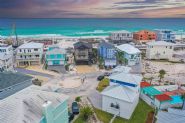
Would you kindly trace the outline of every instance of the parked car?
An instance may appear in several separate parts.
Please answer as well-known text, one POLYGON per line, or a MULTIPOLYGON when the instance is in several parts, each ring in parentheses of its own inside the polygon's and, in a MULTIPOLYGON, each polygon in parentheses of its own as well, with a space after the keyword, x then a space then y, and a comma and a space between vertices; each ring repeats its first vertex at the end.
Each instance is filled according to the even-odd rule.
POLYGON ((98 76, 97 80, 100 81, 104 79, 104 76, 98 76))
POLYGON ((75 114, 79 114, 79 107, 77 103, 78 102, 73 102, 72 105, 72 113, 75 114))
POLYGON ((74 114, 69 111, 68 114, 69 118, 69 122, 71 122, 74 118, 74 114))
POLYGON ((105 71, 104 76, 110 76, 112 74, 108 72, 106 72, 105 71))

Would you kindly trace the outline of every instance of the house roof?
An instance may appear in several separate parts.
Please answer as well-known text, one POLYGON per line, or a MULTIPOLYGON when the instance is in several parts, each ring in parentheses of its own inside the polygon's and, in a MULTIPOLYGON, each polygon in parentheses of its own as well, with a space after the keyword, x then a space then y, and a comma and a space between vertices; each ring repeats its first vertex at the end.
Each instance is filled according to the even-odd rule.
POLYGON ((185 120, 185 110, 175 109, 170 108, 169 107, 168 112, 164 111, 158 111, 158 114, 156 116, 157 119, 157 123, 183 123, 185 120))
POLYGON ((114 48, 114 45, 108 42, 103 41, 103 42, 100 43, 99 46, 104 46, 108 48, 114 48))
POLYGON ((77 49, 81 47, 82 46, 83 46, 90 49, 92 48, 92 44, 85 42, 79 41, 81 42, 78 42, 74 44, 74 48, 77 49))
POLYGON ((48 101, 52 102, 52 106, 55 108, 60 104, 69 98, 68 97, 68 96, 61 94, 59 94, 52 92, 43 91, 38 88, 37 87, 32 85, 33 86, 31 86, 20 91, 9 97, 2 100, 1 99, 0 106, 1 107, 0 114, 0 121, 3 123, 39 123, 43 115, 42 110, 43 112, 43 105, 48 101))
POLYGON ((66 50, 62 48, 58 49, 53 49, 46 52, 46 54, 66 54, 66 50))
POLYGON ((144 34, 148 33, 151 34, 155 34, 155 32, 147 30, 142 30, 134 33, 137 34, 144 34))
POLYGON ((141 52, 140 50, 129 44, 121 44, 123 45, 116 46, 119 50, 125 52, 129 54, 137 54, 141 52))
POLYGON ((144 81, 140 83, 140 87, 142 88, 146 87, 151 86, 151 84, 147 82, 144 81))
POLYGON ((5 72, 1 73, 0 74, 0 89, 4 89, 17 84, 24 82, 24 81, 32 79, 32 77, 30 76, 19 73, 5 72))
POLYGON ((154 46, 174 46, 176 44, 164 41, 155 41, 153 42, 148 42, 147 45, 154 46))
POLYGON ((113 85, 111 86, 110 86, 103 90, 102 94, 101 92, 102 95, 114 98, 125 101, 129 102, 133 102, 137 96, 138 94, 134 91, 133 90, 131 87, 124 86, 118 85, 113 85))
POLYGON ((132 68, 130 67, 122 66, 119 66, 115 67, 113 70, 112 68, 112 73, 121 73, 119 72, 129 73, 132 68))
POLYGON ((27 43, 23 44, 17 48, 27 49, 28 48, 43 48, 44 44, 43 43, 39 43, 29 42, 31 43, 27 43))
POLYGON ((122 72, 122 73, 113 74, 109 76, 109 79, 119 81, 123 83, 133 84, 136 85, 140 84, 141 80, 142 80, 142 76, 139 75, 126 73, 122 72))
POLYGON ((153 96, 157 95, 162 94, 162 92, 158 90, 151 86, 147 86, 149 87, 144 87, 143 90, 144 92, 151 96, 153 96))
POLYGON ((164 101, 168 101, 173 99, 169 96, 165 94, 159 94, 161 95, 156 95, 155 98, 161 102, 164 101))

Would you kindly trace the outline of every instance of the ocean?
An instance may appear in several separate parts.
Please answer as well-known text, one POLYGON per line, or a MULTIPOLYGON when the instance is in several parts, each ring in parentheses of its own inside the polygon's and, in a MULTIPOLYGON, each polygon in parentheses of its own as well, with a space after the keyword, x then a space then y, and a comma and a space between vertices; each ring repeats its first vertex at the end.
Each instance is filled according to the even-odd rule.
POLYGON ((154 18, 130 19, 99 19, 89 19, 85 18, 81 19, 76 19, 70 18, 72 19, 0 19, 0 35, 3 36, 8 36, 12 34, 12 25, 14 24, 16 25, 16 29, 17 35, 25 36, 26 35, 30 35, 51 34, 56 34, 64 36, 107 36, 110 32, 114 31, 123 30, 127 30, 132 32, 137 31, 143 29, 153 30, 156 29, 170 29, 176 31, 184 31, 185 33, 185 18, 158 18, 152 19, 154 18))

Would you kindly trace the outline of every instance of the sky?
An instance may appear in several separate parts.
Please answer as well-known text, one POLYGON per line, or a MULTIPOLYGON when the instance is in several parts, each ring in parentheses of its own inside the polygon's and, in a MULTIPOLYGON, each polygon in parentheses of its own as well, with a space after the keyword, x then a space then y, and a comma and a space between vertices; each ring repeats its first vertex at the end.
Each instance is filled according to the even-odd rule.
POLYGON ((0 18, 169 18, 173 17, 180 18, 184 18, 185 16, 185 0, 0 0, 0 18))

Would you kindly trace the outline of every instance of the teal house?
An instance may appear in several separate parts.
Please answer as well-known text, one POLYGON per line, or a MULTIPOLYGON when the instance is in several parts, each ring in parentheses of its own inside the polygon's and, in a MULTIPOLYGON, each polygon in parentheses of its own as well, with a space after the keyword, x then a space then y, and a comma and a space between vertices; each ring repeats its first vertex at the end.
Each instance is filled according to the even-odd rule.
POLYGON ((49 47, 47 52, 46 53, 46 62, 48 66, 62 65, 62 66, 66 65, 67 61, 66 63, 66 53, 65 49, 60 48, 55 45, 50 47, 49 47))

